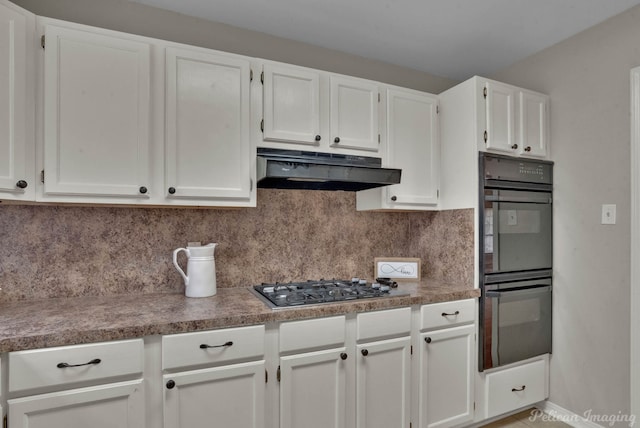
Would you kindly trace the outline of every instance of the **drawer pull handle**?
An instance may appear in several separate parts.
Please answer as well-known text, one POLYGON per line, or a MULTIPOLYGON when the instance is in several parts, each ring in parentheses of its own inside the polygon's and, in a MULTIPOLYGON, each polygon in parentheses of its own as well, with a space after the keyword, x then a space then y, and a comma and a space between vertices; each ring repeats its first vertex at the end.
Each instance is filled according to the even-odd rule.
POLYGON ((202 344, 198 347, 200 347, 200 349, 217 348, 224 347, 229 347, 233 345, 233 341, 229 341, 221 345, 212 345, 202 344))
POLYGON ((95 365, 101 363, 101 359, 94 359, 86 363, 78 364, 70 364, 63 362, 57 364, 57 367, 63 369, 61 368, 77 367, 89 365, 95 365))
POLYGON ((448 313, 444 312, 440 315, 443 317, 451 316, 455 316, 459 315, 460 312, 457 310, 453 313, 448 313))
POLYGON ((526 386, 524 385, 523 384, 521 388, 512 388, 512 392, 517 392, 524 391, 526 386))

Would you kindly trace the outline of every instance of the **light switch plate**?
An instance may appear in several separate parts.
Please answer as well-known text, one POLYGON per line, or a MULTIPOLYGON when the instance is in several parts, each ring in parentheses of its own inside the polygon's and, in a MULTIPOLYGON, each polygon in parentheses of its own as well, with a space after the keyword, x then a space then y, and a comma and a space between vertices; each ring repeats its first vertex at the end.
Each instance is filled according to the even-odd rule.
POLYGON ((602 204, 602 215, 601 224, 606 225, 616 225, 616 204, 602 204))

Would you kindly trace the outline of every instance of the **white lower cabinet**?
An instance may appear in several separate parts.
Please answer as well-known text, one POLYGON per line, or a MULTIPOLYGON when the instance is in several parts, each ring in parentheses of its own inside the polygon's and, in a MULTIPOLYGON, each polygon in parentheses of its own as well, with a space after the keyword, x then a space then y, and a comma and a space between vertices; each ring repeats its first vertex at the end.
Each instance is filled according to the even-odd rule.
POLYGON ((502 369, 486 374, 484 386, 485 404, 485 418, 489 418, 542 401, 548 397, 548 360, 548 355, 541 357, 523 364, 502 369))
POLYGON ((7 402, 8 412, 8 428, 85 428, 89 426, 96 428, 137 428, 145 426, 145 389, 142 377, 143 369, 143 339, 130 340, 14 352, 8 354, 8 387, 10 398, 7 402))
POLYGON ((345 400, 346 396, 345 379, 345 361, 348 357, 344 347, 282 357, 280 357, 280 428, 345 428, 345 400))
POLYGON ((475 317, 476 299, 470 299, 422 306, 419 319, 420 333, 417 338, 418 360, 414 367, 418 371, 413 375, 418 384, 414 391, 417 395, 415 402, 419 428, 437 428, 458 426, 474 420, 474 384, 476 347, 475 342, 475 317))
POLYGON ((164 391, 164 428, 192 428, 218 426, 228 428, 264 428, 265 384, 265 361, 251 362, 163 375, 164 391))
POLYGON ((228 428, 263 428, 265 424, 265 404, 266 382, 264 353, 265 349, 265 326, 255 326, 171 335, 162 337, 163 401, 164 428, 193 428, 217 426, 228 428))
POLYGON ((454 426, 473 420, 473 385, 475 348, 474 341, 475 325, 471 324, 437 331, 422 333, 421 337, 419 387, 420 415, 420 427, 424 428, 447 427, 454 426))
POLYGON ((357 345, 356 360, 356 428, 409 427, 410 391, 410 357, 411 341, 410 336, 357 345))
POLYGON ((8 428, 84 428, 88 427, 97 428, 136 428, 143 427, 145 422, 143 380, 138 380, 56 392, 16 399, 8 400, 8 428))

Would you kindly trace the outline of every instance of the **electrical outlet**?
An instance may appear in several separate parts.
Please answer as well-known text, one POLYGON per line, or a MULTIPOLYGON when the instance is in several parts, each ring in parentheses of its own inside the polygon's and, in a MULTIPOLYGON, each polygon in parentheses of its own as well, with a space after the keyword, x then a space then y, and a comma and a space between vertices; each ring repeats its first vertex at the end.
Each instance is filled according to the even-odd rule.
POLYGON ((602 215, 601 224, 606 225, 616 225, 616 204, 602 204, 602 215))
POLYGON ((507 210, 507 225, 512 226, 514 226, 518 224, 517 219, 517 211, 515 210, 507 210))

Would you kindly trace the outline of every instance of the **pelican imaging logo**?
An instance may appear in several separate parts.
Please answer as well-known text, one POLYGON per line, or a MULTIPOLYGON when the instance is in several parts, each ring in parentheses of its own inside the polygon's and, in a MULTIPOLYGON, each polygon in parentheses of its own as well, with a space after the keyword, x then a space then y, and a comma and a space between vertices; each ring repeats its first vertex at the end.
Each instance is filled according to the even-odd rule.
POLYGON ((612 427, 617 424, 622 423, 630 427, 634 426, 636 417, 635 414, 626 414, 621 411, 611 414, 600 414, 594 413, 592 409, 585 411, 582 416, 575 414, 561 414, 552 409, 546 412, 535 408, 531 413, 529 419, 532 423, 538 420, 545 422, 549 422, 558 421, 570 424, 585 421, 591 422, 599 425, 612 427))

